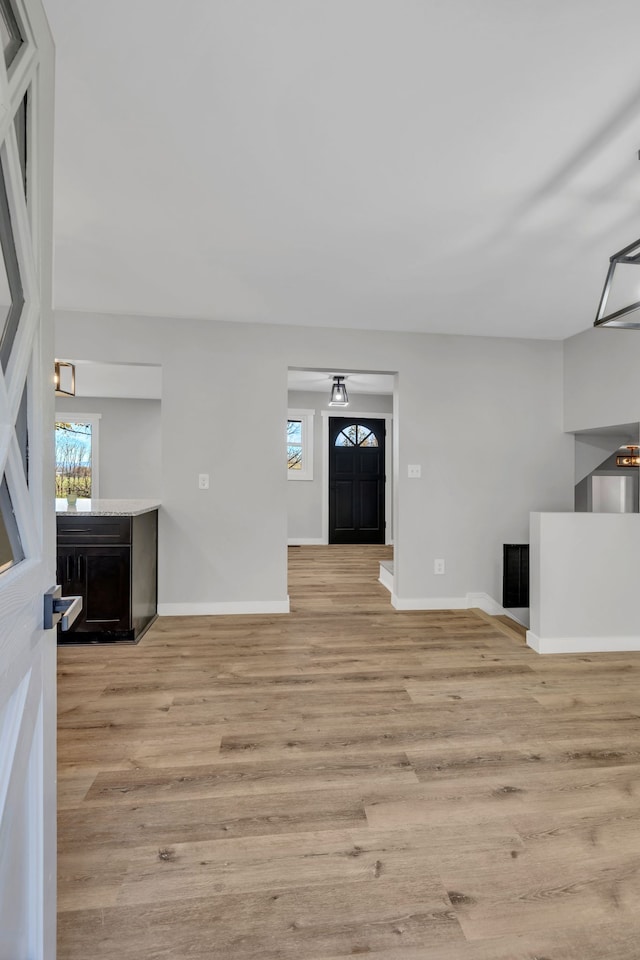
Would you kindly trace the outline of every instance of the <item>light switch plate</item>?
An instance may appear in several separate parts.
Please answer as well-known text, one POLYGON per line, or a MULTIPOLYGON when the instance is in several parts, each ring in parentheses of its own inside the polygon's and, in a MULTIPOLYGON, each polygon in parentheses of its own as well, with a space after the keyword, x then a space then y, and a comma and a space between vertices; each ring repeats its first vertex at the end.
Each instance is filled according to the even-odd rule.
POLYGON ((408 467, 408 478, 421 478, 421 465, 411 464, 408 467))

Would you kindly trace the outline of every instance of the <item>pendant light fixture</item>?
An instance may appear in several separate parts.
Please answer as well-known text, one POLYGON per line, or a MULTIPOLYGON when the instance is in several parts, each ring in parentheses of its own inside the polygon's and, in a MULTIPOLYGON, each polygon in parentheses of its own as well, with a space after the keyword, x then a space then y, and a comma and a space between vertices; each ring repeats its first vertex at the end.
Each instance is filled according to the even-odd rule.
POLYGON ((333 384, 331 392, 331 397, 329 402, 329 406, 347 406, 349 402, 344 380, 345 378, 341 376, 333 376, 333 384))
POLYGON ((75 397, 75 365, 68 361, 55 359, 54 376, 55 395, 63 397, 75 397))
POLYGON ((600 302, 594 326, 605 326, 632 329, 640 329, 640 239, 612 256, 600 302))
POLYGON ((625 455, 616 455, 616 465, 619 467, 640 467, 640 446, 633 444, 626 444, 625 449, 629 452, 625 455))

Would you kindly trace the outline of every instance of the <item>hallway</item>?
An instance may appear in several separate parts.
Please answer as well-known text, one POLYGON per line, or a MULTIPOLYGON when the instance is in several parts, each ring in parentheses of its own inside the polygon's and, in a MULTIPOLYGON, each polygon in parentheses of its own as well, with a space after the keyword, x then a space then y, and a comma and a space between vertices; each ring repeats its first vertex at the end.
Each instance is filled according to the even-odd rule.
POLYGON ((471 610, 397 613, 377 579, 379 559, 391 556, 389 547, 290 547, 290 616, 160 618, 137 647, 59 647, 59 960, 341 960, 360 955, 389 960, 637 960, 640 929, 636 907, 640 891, 640 712, 638 708, 639 655, 537 656, 507 627, 471 610))

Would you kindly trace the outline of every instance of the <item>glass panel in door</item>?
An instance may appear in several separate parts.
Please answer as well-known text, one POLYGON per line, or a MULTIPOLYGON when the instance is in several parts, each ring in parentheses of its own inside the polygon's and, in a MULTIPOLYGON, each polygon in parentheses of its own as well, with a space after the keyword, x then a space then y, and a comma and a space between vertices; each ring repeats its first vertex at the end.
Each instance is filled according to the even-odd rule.
POLYGON ((0 362, 2 369, 6 371, 8 361, 15 339, 24 302, 24 296, 15 246, 6 186, 4 167, 4 161, 0 166, 0 246, 2 254, 0 258, 0 362))
POLYGON ((6 67, 11 65, 23 43, 23 38, 15 12, 9 0, 0 0, 0 36, 2 43, 6 67))

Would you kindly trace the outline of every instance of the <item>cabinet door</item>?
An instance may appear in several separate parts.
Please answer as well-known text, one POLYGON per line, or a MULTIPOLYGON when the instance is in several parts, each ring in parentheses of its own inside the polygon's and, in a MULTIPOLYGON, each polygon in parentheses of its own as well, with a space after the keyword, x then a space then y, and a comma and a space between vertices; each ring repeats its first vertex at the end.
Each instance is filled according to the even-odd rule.
POLYGON ((83 611, 76 630, 80 632, 88 632, 97 630, 112 631, 126 630, 131 628, 130 601, 130 578, 131 548, 127 546, 76 547, 77 567, 83 598, 83 611))
POLYGON ((76 579, 76 551, 74 547, 57 546, 57 583, 61 585, 63 595, 72 595, 78 592, 78 585, 76 579))

